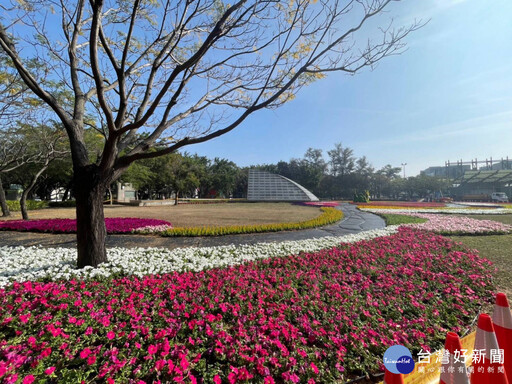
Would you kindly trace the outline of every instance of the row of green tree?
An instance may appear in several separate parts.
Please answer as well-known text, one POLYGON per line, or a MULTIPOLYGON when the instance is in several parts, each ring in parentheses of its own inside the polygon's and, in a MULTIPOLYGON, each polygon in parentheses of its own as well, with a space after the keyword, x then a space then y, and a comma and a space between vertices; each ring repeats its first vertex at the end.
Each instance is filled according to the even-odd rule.
MULTIPOLYGON (((19 125, 15 128, 0 130, 0 203, 3 215, 7 217, 10 213, 6 201, 5 189, 14 184, 22 190, 20 201, 23 217, 28 220, 26 204, 28 198, 38 198, 49 201, 56 197, 55 191, 60 191, 59 196, 64 200, 74 199, 73 180, 73 167, 63 128, 48 126, 44 127, 19 125)), ((134 184, 139 199, 161 199, 173 197, 245 197, 247 186, 247 172, 229 160, 217 158, 212 160, 202 156, 173 153, 161 157, 146 159, 133 163, 119 181, 134 184)), ((96 134, 94 130, 86 130, 86 140, 89 151, 94 152, 94 148, 100 150, 102 143, 102 137, 96 134)), ((110 192, 116 187, 113 182, 104 198, 109 198, 110 192)))
POLYGON ((215 198, 220 197, 226 198, 231 197, 242 198, 246 196, 247 190, 247 170, 239 167, 233 162, 226 159, 216 158, 212 160, 202 156, 177 153, 168 155, 157 158, 142 160, 131 165, 122 177, 121 181, 130 183, 136 188, 139 199, 155 199, 187 197, 215 198))
POLYGON ((369 191, 371 199, 381 199, 388 198, 395 199, 428 198, 440 191, 444 193, 448 192, 449 184, 446 180, 422 175, 406 178, 399 177, 401 169, 388 164, 379 169, 375 169, 365 155, 357 159, 352 148, 345 147, 340 143, 336 143, 333 149, 327 151, 327 158, 324 158, 323 151, 318 149, 309 148, 302 158, 294 158, 287 162, 282 160, 276 164, 264 165, 258 168, 282 175, 295 181, 307 188, 320 198, 330 199, 351 198, 357 193, 369 191))
POLYGON ((376 170, 365 156, 356 158, 352 149, 337 142, 332 150, 327 151, 327 159, 324 158, 322 149, 309 148, 302 158, 293 158, 288 161, 280 161, 275 164, 254 165, 242 168, 230 160, 216 158, 212 160, 202 156, 176 153, 158 158, 142 160, 133 164, 122 177, 122 181, 132 183, 139 193, 139 197, 144 199, 167 198, 171 196, 194 197, 228 197, 243 198, 247 196, 248 169, 255 168, 284 176, 299 183, 321 198, 328 199, 351 198, 356 192, 369 191, 372 199, 390 198, 394 199, 427 198, 440 191, 446 193, 449 186, 446 180, 422 175, 406 178, 400 177, 401 168, 388 165, 376 170))
MULTIPOLYGON (((248 169, 255 168, 282 175, 299 183, 321 198, 328 199, 351 198, 356 193, 368 190, 372 199, 390 198, 394 199, 413 198, 427 198, 440 191, 447 192, 448 183, 441 179, 422 175, 405 179, 400 176, 401 168, 388 165, 376 170, 365 156, 356 158, 352 149, 337 142, 324 159, 323 150, 310 148, 302 157, 276 163, 241 167, 229 160, 220 158, 209 159, 204 156, 176 153, 154 158, 144 159, 132 164, 118 181, 133 184, 139 199, 159 199, 185 197, 198 197, 205 198, 224 197, 245 198, 247 193, 248 169)), ((27 218, 26 205, 27 198, 37 196, 44 200, 51 200, 53 191, 60 190, 65 201, 74 197, 72 162, 63 131, 59 126, 36 127, 19 125, 16 129, 0 131, 0 142, 2 150, 0 154, 0 201, 4 216, 9 214, 3 189, 12 184, 21 185, 23 192, 20 200, 23 216, 27 218)), ((102 145, 103 138, 92 130, 86 130, 86 141, 91 153, 98 152, 102 145)), ((111 185, 109 189, 114 189, 115 185, 111 185)))

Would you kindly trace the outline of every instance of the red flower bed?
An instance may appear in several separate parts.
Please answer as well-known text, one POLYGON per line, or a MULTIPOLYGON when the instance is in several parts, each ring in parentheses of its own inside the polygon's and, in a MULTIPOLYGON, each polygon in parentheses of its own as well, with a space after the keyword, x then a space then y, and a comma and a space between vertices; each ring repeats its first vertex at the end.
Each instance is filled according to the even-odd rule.
POLYGON ((446 205, 445 203, 431 202, 417 202, 395 201, 372 201, 367 203, 351 203, 360 206, 378 206, 395 207, 393 206, 400 207, 423 208, 436 208, 445 207, 446 205))
POLYGON ((342 382, 363 372, 377 373, 382 367, 382 356, 387 347, 398 343, 406 346, 414 352, 442 345, 446 330, 459 331, 467 326, 477 313, 481 304, 492 297, 488 262, 447 238, 411 229, 401 229, 398 234, 309 254, 262 260, 224 269, 216 269, 195 273, 177 273, 155 276, 118 278, 114 280, 16 283, 0 292, 0 379, 7 383, 28 378, 37 382, 50 378, 54 382, 97 382, 148 383, 152 382, 223 383, 325 383, 342 382))
MULTIPOLYGON (((0 230, 10 230, 36 232, 63 233, 76 233, 76 219, 47 219, 45 220, 18 220, 0 221, 0 230)), ((171 225, 169 222, 163 220, 134 218, 105 218, 105 222, 107 233, 128 233, 135 229, 148 226, 171 225)))
POLYGON ((303 205, 310 206, 327 207, 335 207, 339 205, 339 202, 331 201, 321 201, 317 202, 302 202, 298 204, 303 205))

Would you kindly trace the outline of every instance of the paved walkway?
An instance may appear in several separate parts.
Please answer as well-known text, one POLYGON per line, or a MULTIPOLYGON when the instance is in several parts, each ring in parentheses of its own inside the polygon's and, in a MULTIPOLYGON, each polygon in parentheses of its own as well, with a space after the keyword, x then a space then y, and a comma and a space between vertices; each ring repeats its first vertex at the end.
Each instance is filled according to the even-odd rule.
MULTIPOLYGON (((326 236, 339 236, 357 233, 363 231, 386 227, 383 219, 373 214, 357 210, 355 206, 350 204, 343 204, 337 208, 342 210, 344 214, 344 219, 333 225, 306 230, 269 233, 232 235, 213 237, 165 237, 145 235, 107 235, 107 247, 162 247, 170 249, 185 247, 203 247, 233 244, 252 244, 262 242, 277 242, 321 237, 326 236)), ((50 234, 7 231, 0 231, 0 245, 19 246, 68 247, 76 247, 76 234, 50 234)))

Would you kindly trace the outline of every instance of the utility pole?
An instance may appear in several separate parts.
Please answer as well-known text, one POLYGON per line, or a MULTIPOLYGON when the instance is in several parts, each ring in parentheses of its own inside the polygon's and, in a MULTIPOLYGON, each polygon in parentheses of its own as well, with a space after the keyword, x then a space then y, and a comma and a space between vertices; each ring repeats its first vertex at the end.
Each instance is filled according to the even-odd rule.
POLYGON ((405 180, 405 165, 406 167, 407 163, 401 163, 401 165, 403 168, 403 177, 405 180))

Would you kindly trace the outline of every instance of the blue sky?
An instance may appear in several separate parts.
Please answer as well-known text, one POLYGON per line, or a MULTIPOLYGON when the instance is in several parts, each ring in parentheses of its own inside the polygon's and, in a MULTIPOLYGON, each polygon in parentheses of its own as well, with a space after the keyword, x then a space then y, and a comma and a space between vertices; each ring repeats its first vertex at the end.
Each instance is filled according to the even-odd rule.
POLYGON ((274 111, 265 111, 255 114, 231 133, 206 143, 186 148, 190 152, 206 156, 227 158, 242 166, 274 162, 302 156, 309 147, 322 149, 327 160, 327 152, 336 141, 354 149, 356 156, 366 156, 377 169, 389 163, 395 167, 407 162, 406 175, 410 176, 431 165, 444 165, 446 161, 512 157, 512 22, 512 2, 508 0, 483 1, 479 0, 409 0, 394 4, 389 13, 397 25, 409 22, 415 18, 430 19, 428 24, 408 38, 408 49, 403 55, 388 58, 381 62, 374 71, 366 70, 355 76, 332 74, 302 90, 293 101, 274 111))

